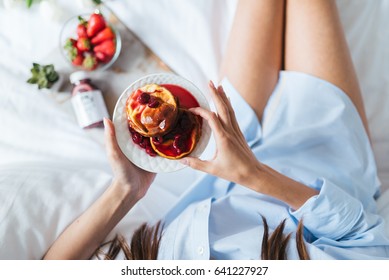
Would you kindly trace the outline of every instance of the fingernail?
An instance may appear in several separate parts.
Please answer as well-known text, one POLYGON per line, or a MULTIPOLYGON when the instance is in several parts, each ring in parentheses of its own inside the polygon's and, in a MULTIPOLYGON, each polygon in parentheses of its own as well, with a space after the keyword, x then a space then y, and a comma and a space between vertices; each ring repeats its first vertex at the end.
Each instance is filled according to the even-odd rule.
POLYGON ((108 125, 107 120, 104 116, 103 120, 104 128, 107 128, 108 125))
POLYGON ((214 84, 212 80, 210 80, 209 83, 210 86, 214 88, 215 88, 214 84))
POLYGON ((107 133, 111 135, 113 135, 113 132, 109 124, 108 118, 104 118, 103 120, 104 128, 105 133, 107 133))
POLYGON ((185 158, 183 158, 179 160, 180 162, 181 163, 185 165, 188 165, 188 160, 185 158))

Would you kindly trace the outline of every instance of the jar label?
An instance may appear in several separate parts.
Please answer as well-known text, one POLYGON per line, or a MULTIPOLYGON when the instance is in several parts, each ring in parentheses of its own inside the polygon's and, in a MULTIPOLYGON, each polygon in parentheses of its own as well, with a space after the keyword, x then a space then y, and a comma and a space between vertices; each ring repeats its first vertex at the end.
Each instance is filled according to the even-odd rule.
POLYGON ((79 125, 84 128, 94 124, 102 121, 104 117, 109 117, 102 94, 101 90, 92 90, 94 91, 83 92, 73 96, 71 100, 79 125))

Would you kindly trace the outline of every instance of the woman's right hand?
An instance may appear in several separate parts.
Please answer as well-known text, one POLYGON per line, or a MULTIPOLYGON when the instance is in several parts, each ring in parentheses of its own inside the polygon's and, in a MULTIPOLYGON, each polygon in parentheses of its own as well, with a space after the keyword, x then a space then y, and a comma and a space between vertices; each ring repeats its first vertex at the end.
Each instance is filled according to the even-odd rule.
POLYGON ((156 175, 155 173, 152 173, 139 168, 129 161, 123 153, 118 145, 116 138, 115 129, 113 123, 109 119, 104 119, 105 133, 106 148, 111 167, 114 174, 114 179, 113 184, 115 184, 127 191, 131 191, 131 197, 137 200, 141 199, 146 193, 154 179, 156 175))
POLYGON ((216 89, 212 83, 210 83, 211 94, 216 106, 217 113, 211 112, 200 107, 191 109, 192 112, 202 117, 208 122, 214 134, 216 145, 216 153, 212 160, 203 160, 192 157, 188 157, 181 160, 181 162, 191 167, 244 186, 263 194, 271 196, 284 202, 291 206, 293 209, 297 209, 307 201, 311 197, 317 194, 318 191, 292 179, 287 177, 266 165, 258 161, 248 145, 240 129, 232 107, 221 85, 216 89))
POLYGON ((216 144, 216 152, 212 160, 203 160, 193 157, 187 157, 181 160, 182 163, 194 168, 224 179, 249 187, 252 186, 253 175, 258 173, 261 168, 261 163, 258 161, 248 145, 240 129, 233 109, 228 98, 225 93, 222 87, 215 88, 214 84, 210 82, 209 86, 212 98, 215 104, 217 113, 209 111, 200 107, 190 109, 195 114, 201 116, 210 126, 214 135, 216 144))

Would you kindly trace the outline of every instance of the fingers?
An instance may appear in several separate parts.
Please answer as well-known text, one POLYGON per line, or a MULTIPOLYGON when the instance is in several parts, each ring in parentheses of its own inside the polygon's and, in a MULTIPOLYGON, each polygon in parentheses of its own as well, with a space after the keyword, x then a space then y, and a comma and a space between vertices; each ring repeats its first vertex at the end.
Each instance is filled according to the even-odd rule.
POLYGON ((107 154, 111 162, 112 163, 113 163, 118 160, 122 159, 123 155, 124 156, 118 145, 116 138, 115 129, 113 124, 111 120, 104 118, 105 136, 107 154))
POLYGON ((209 125, 213 133, 217 136, 223 135, 224 131, 224 129, 219 120, 218 116, 213 112, 212 112, 200 107, 194 107, 196 108, 191 108, 190 111, 197 115, 198 115, 208 122, 209 125))
POLYGON ((218 86, 218 92, 222 99, 223 98, 225 101, 225 103, 229 110, 230 114, 229 113, 230 118, 230 122, 236 134, 237 132, 245 143, 245 139, 242 132, 240 128, 237 120, 235 114, 235 112, 232 106, 230 99, 227 97, 225 92, 222 86, 218 86))
POLYGON ((216 108, 216 110, 223 124, 223 125, 227 125, 231 122, 229 108, 227 104, 226 105, 226 100, 228 103, 227 97, 226 99, 225 95, 223 91, 221 95, 219 91, 220 85, 218 89, 216 89, 216 88, 212 81, 210 81, 209 84, 210 92, 216 108))
POLYGON ((230 100, 227 96, 225 92, 223 87, 220 84, 217 89, 218 97, 223 100, 223 104, 226 106, 229 111, 230 116, 234 111, 231 104, 230 100))
POLYGON ((109 119, 105 118, 103 119, 104 123, 105 139, 107 144, 107 148, 109 146, 111 147, 116 140, 115 129, 113 123, 109 119))
POLYGON ((238 123, 236 118, 234 110, 230 101, 221 85, 216 89, 212 81, 211 80, 209 84, 211 91, 212 97, 215 103, 216 108, 219 115, 225 128, 228 129, 233 128, 234 134, 239 135, 239 139, 242 143, 246 143, 245 139, 241 131, 238 123))
POLYGON ((228 108, 232 110, 232 107, 230 101, 225 92, 222 86, 220 84, 217 89, 218 95, 224 102, 224 103, 228 108))
POLYGON ((192 157, 186 157, 180 160, 181 163, 190 167, 194 169, 208 173, 210 173, 210 162, 208 161, 202 160, 198 158, 192 157))

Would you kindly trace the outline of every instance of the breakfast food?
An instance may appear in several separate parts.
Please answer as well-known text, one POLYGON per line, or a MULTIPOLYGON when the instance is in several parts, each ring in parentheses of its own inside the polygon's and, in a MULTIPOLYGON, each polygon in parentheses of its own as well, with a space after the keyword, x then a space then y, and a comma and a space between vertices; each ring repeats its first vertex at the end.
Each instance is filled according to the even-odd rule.
POLYGON ((155 84, 149 84, 137 90, 128 98, 126 106, 129 125, 137 132, 143 136, 148 137, 152 137, 165 134, 172 129, 172 127, 176 124, 178 113, 178 107, 176 99, 171 92, 164 88, 155 84))
POLYGON ((189 111, 188 108, 200 106, 192 95, 187 91, 179 86, 166 84, 164 85, 148 84, 134 91, 128 98, 126 104, 126 110, 129 128, 133 142, 145 150, 148 155, 153 156, 160 156, 169 159, 179 159, 190 154, 194 149, 200 138, 201 134, 201 127, 202 123, 200 118, 189 111))
POLYGON ((110 26, 108 26, 105 19, 101 13, 92 13, 87 21, 81 16, 78 17, 79 22, 75 31, 76 38, 69 37, 66 41, 64 47, 68 58, 74 66, 80 67, 85 70, 95 70, 100 65, 108 63, 113 57, 116 51, 116 37, 115 33, 110 26))
POLYGON ((198 141, 201 134, 200 128, 201 128, 198 118, 189 111, 184 109, 180 110, 179 119, 176 126, 167 134, 163 136, 159 136, 151 138, 151 146, 156 153, 161 156, 166 158, 173 159, 178 159, 183 157, 191 153, 196 145, 198 141))

